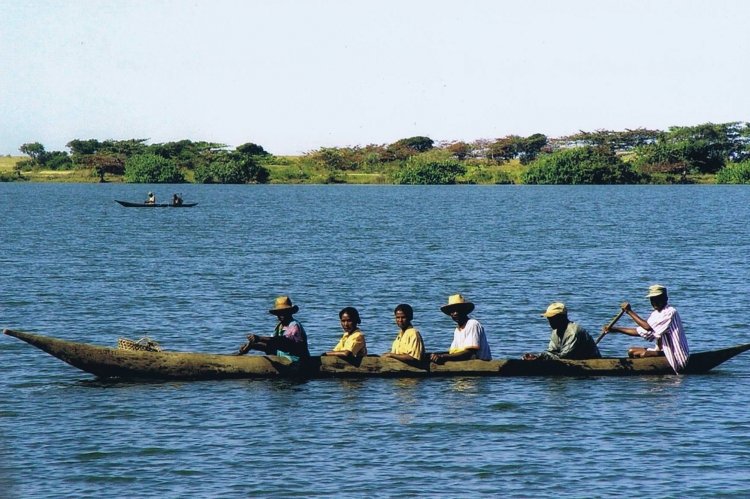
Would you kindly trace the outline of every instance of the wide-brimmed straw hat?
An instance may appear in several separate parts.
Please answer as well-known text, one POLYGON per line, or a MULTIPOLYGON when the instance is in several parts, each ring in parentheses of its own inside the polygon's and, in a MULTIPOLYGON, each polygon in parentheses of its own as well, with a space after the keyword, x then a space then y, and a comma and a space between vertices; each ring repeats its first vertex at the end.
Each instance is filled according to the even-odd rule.
POLYGON ((560 314, 567 314, 567 309, 564 303, 560 302, 553 302, 547 307, 546 311, 541 314, 544 317, 548 318, 553 317, 560 314))
POLYGON ((455 294, 448 297, 448 304, 441 307, 441 311, 447 315, 450 315, 453 310, 458 310, 462 311, 467 314, 474 310, 475 306, 472 302, 467 301, 461 294, 455 294))
POLYGON ((659 296, 664 295, 662 294, 667 294, 667 288, 664 286, 657 284, 653 285, 651 285, 648 290, 648 294, 645 296, 648 298, 659 296))
POLYGON ((273 308, 269 310, 269 313, 276 315, 283 312, 288 312, 294 314, 299 310, 299 306, 293 305, 291 299, 287 296, 280 296, 275 299, 273 308))

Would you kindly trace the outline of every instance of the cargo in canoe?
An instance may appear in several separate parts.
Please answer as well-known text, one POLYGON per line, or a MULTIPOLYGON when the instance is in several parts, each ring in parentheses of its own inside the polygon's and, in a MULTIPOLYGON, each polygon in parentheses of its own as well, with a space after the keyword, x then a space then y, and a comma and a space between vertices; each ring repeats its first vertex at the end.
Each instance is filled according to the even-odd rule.
MULTIPOLYGON (((355 363, 336 357, 316 356, 303 363, 293 363, 286 358, 267 355, 244 355, 174 352, 131 351, 63 340, 37 334, 5 329, 4 334, 18 338, 77 368, 101 378, 140 379, 166 380, 171 379, 197 380, 202 379, 263 378, 398 377, 494 376, 499 377, 528 376, 598 376, 669 375, 674 373, 664 357, 654 357, 638 359, 624 358, 608 358, 585 360, 543 360, 501 359, 489 361, 473 360, 438 364, 427 362, 409 364, 393 359, 376 356, 368 356, 355 363)), ((750 348, 750 343, 723 349, 692 354, 684 374, 702 374, 750 348)))
POLYGON ((196 206, 199 203, 184 203, 180 204, 162 203, 146 204, 148 203, 138 203, 119 200, 115 200, 116 202, 125 207, 152 208, 164 208, 168 207, 177 208, 187 208, 196 206))

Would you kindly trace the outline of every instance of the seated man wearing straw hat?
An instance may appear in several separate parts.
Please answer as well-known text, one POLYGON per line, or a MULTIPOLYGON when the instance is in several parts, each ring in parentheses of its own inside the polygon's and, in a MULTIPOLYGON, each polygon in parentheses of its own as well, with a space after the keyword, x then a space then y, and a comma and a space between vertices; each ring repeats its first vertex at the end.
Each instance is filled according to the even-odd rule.
POLYGON ((468 314, 475 309, 474 304, 468 301, 460 294, 456 294, 449 297, 448 304, 441 307, 441 311, 452 318, 457 325, 454 331, 454 338, 448 352, 431 353, 430 361, 441 364, 447 361, 458 361, 475 359, 484 360, 491 360, 491 353, 483 326, 475 319, 469 318, 468 314))
POLYGON ((649 341, 655 341, 655 347, 648 348, 640 347, 633 347, 628 350, 629 357, 638 358, 665 355, 670 365, 676 373, 682 372, 686 366, 689 358, 689 349, 683 326, 679 314, 675 308, 668 304, 668 295, 666 287, 657 284, 649 287, 647 296, 654 310, 646 321, 632 310, 630 303, 624 301, 620 307, 636 322, 637 328, 614 327, 604 327, 605 331, 617 332, 633 336, 639 336, 649 341))
POLYGON ((564 303, 556 302, 550 304, 542 316, 547 318, 552 331, 547 351, 537 354, 527 353, 523 355, 523 360, 548 359, 572 359, 576 360, 583 359, 602 358, 594 340, 586 330, 578 324, 569 320, 567 308, 564 303))
POLYGON ((238 354, 243 355, 252 349, 262 351, 268 355, 280 355, 295 361, 310 358, 307 337, 303 327, 293 316, 299 309, 288 296, 280 296, 275 299, 274 308, 270 309, 269 313, 276 316, 278 320, 273 336, 259 336, 252 334, 247 336, 248 342, 240 347, 238 354))

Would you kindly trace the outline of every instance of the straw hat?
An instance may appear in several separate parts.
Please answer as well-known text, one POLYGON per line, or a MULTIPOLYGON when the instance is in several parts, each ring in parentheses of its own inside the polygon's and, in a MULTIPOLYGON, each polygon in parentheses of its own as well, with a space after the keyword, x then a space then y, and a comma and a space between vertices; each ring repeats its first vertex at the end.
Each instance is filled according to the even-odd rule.
POLYGON ((567 314, 567 309, 565 304, 561 302, 552 302, 547 308, 545 312, 541 314, 544 317, 550 318, 560 314, 567 314))
POLYGON ((667 288, 661 285, 657 284, 653 285, 651 285, 648 290, 648 294, 645 296, 648 298, 659 296, 667 294, 667 288))
POLYGON ((447 315, 450 315, 453 310, 458 310, 462 311, 467 314, 474 310, 475 306, 472 302, 467 301, 461 294, 455 294, 448 297, 448 304, 441 307, 441 311, 447 315))
POLYGON ((280 296, 275 299, 273 308, 269 310, 269 313, 275 315, 282 312, 288 312, 294 314, 299 310, 299 306, 293 305, 291 299, 287 296, 280 296))

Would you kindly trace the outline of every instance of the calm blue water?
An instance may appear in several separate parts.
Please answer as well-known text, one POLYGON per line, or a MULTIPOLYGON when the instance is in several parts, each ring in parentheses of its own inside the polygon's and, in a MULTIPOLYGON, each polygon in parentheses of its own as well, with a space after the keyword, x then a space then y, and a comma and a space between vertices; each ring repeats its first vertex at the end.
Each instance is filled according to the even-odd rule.
MULTIPOLYGON (((550 301, 565 300, 573 317, 596 335, 626 298, 645 316, 649 311, 644 289, 655 281, 667 285, 682 316, 694 351, 750 342, 748 280, 750 276, 750 188, 729 186, 536 187, 532 186, 401 187, 387 186, 179 186, 0 184, 0 326, 112 346, 119 336, 137 338, 146 333, 171 350, 232 352, 249 332, 270 333, 274 320, 266 311, 279 293, 292 295, 315 353, 332 347, 340 335, 337 310, 351 304, 360 310, 371 354, 387 351, 396 331, 391 312, 398 302, 412 303, 429 351, 449 345, 453 323, 438 310, 450 294, 461 292, 478 305, 473 316, 484 322, 495 358, 545 349, 549 331, 539 314, 550 301), (178 190, 198 208, 141 210, 121 208, 113 199, 142 200, 150 188, 163 200, 178 190)), ((103 383, 15 339, 0 338, 0 497, 244 497, 249 495, 392 496, 420 495, 450 497, 473 495, 659 497, 750 496, 750 354, 743 354, 706 376, 569 379, 481 379, 265 381, 103 383)), ((600 345, 605 355, 620 355, 639 340, 611 334, 600 345)))

